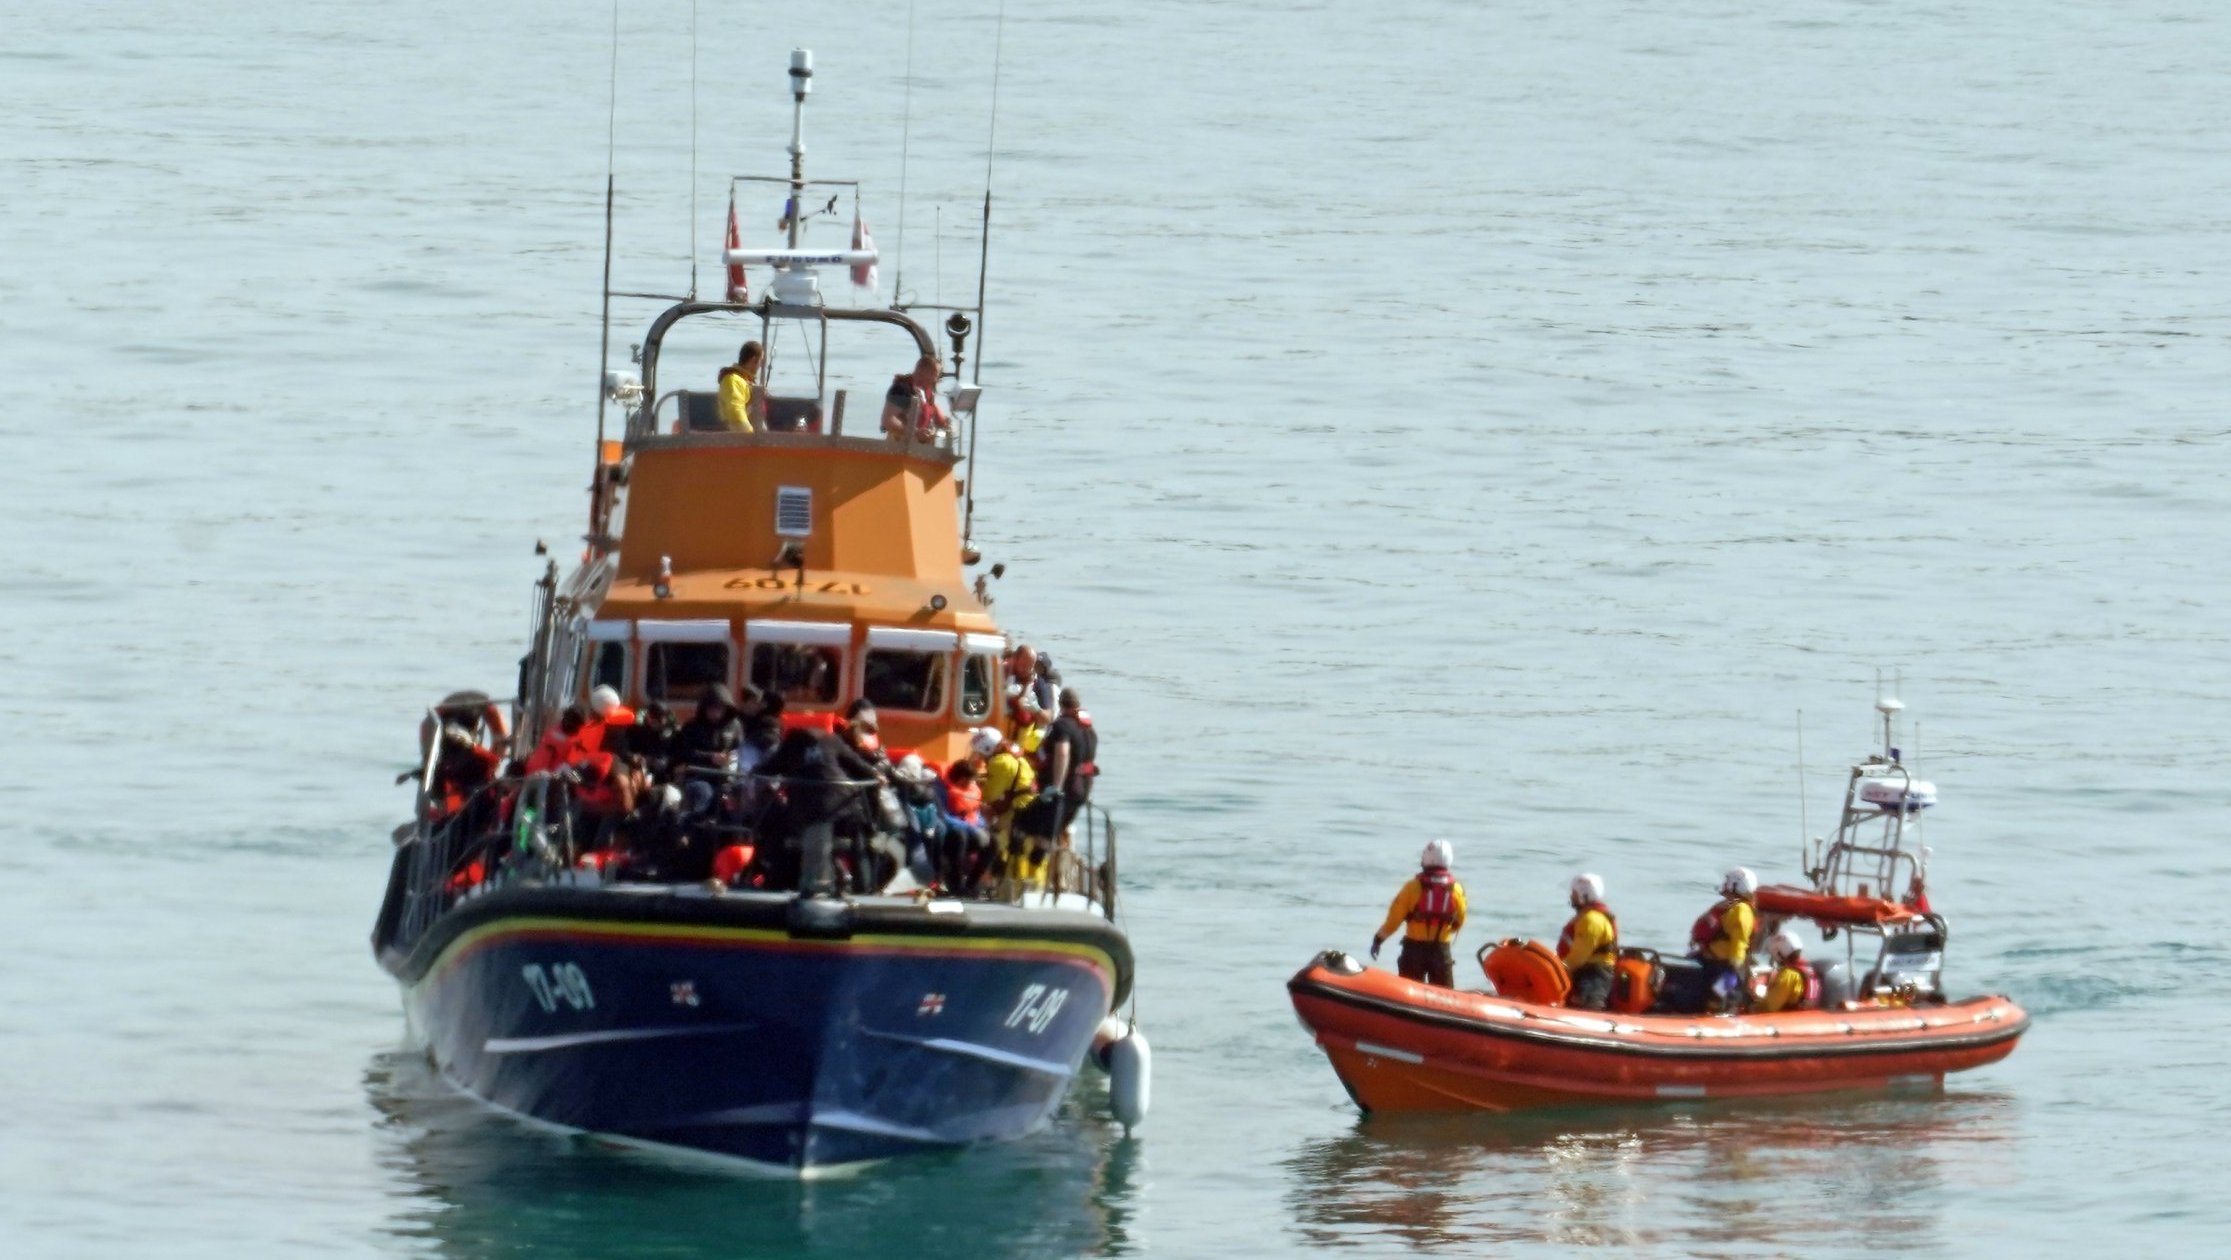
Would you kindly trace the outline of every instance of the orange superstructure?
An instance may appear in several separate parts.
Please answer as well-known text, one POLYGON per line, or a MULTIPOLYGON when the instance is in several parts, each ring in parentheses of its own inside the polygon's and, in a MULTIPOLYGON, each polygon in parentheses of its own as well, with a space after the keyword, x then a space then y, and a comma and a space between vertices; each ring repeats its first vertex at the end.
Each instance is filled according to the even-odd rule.
MULTIPOLYGON (((901 330, 888 352, 902 364, 929 350, 931 337, 901 311, 836 311, 768 299, 757 304, 683 303, 660 317, 645 348, 642 381, 618 381, 612 397, 627 407, 624 439, 600 444, 591 499, 590 550, 572 576, 546 578, 538 651, 530 658, 520 739, 526 742, 597 684, 611 685, 633 707, 658 702, 686 716, 707 684, 754 685, 781 693, 793 721, 813 721, 863 697, 878 707, 885 744, 941 763, 963 755, 968 730, 997 716, 1005 643, 980 584, 965 572, 959 428, 901 441, 879 435, 870 410, 843 433, 845 392, 820 379, 783 386, 777 374, 760 382, 772 419, 754 432, 730 432, 705 423, 710 390, 679 389, 654 403, 659 342, 670 325, 695 314, 757 315, 767 328, 788 321, 865 332, 901 330)), ((973 388, 950 406, 955 424, 973 424, 973 388)))

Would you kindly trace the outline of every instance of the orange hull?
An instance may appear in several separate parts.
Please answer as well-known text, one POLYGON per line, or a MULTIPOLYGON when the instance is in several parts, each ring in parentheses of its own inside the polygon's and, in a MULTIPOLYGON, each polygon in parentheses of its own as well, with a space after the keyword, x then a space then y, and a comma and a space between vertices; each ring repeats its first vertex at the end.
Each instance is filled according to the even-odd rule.
POLYGON ((1307 966, 1288 983, 1294 1006, 1357 1104, 1366 1111, 1484 1111, 1940 1085, 1945 1074, 1991 1064, 2008 1055, 2029 1023, 2025 1012, 2004 997, 1981 997, 1941 1006, 1868 1008, 1731 1017, 1599 1014, 1427 986, 1372 969, 1350 972, 1328 964, 1329 954, 1307 966))

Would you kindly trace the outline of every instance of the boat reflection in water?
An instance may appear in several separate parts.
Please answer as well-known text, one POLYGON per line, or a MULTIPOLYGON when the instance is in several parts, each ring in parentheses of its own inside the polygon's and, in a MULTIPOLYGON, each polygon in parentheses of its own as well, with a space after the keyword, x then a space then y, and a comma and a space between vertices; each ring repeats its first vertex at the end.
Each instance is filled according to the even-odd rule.
POLYGON ((1476 1252, 1500 1246, 1602 1244, 1672 1249, 1768 1246, 1798 1254, 1835 1245, 1942 1247, 1942 1209, 1963 1186, 2012 1180, 2013 1100, 1987 1091, 1939 1095, 1696 1104, 1658 1111, 1522 1113, 1497 1118, 1445 1113, 1365 1117, 1348 1135, 1308 1144, 1287 1160, 1292 1227, 1305 1245, 1476 1252))
POLYGON ((367 1098, 382 1118, 380 1160, 400 1184, 386 1233, 455 1260, 491 1258, 774 1255, 808 1257, 907 1256, 909 1260, 977 1260, 1123 1252, 1137 1246, 1130 1230, 1137 1145, 1098 1120, 1108 1104, 1099 1087, 1078 1088, 1051 1125, 1023 1138, 884 1164, 867 1174, 805 1181, 740 1176, 734 1172, 506 1118, 445 1087, 419 1053, 402 1050, 377 1056, 364 1073, 367 1098))

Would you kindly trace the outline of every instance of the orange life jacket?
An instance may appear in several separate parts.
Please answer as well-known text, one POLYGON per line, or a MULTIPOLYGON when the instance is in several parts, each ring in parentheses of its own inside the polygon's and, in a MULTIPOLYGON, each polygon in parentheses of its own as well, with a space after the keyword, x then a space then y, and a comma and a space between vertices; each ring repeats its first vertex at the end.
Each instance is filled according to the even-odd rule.
POLYGON ((982 790, 973 780, 965 784, 947 780, 948 813, 965 821, 975 822, 980 818, 983 798, 982 790))
POLYGON ((1420 889, 1419 899, 1406 917, 1406 922, 1416 923, 1437 931, 1450 925, 1454 918, 1454 879, 1446 867, 1433 867, 1422 870, 1417 879, 1420 889))
POLYGON ((556 771, 568 761, 573 751, 573 739, 558 728, 552 728, 542 738, 524 765, 524 773, 531 774, 556 771))
POLYGON ((1560 936, 1557 946, 1557 952, 1560 960, 1567 956, 1572 948, 1576 925, 1580 915, 1592 910, 1602 913, 1611 926, 1613 937, 1606 947, 1616 955, 1618 944, 1618 930, 1615 916, 1601 902, 1589 902, 1582 906, 1566 924, 1560 936))

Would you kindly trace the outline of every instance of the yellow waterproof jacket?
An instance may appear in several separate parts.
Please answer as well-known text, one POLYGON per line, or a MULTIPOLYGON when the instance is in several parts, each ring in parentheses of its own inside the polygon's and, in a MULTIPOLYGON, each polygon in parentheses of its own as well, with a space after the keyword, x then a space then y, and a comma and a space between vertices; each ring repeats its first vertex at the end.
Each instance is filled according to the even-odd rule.
POLYGON ((721 373, 719 380, 718 414, 726 430, 751 433, 753 428, 749 415, 749 407, 752 395, 752 389, 749 377, 742 371, 728 370, 721 373))
POLYGON ((1420 877, 1414 877, 1399 890, 1377 935, 1382 940, 1391 937, 1398 926, 1403 927, 1406 940, 1425 942, 1447 942, 1453 940, 1466 919, 1467 903, 1462 885, 1452 879, 1449 886, 1451 914, 1445 919, 1437 920, 1417 915, 1425 891, 1420 877))
POLYGON ((1568 971, 1576 971, 1584 966, 1593 965, 1611 966, 1617 962, 1617 944, 1616 927, 1609 913, 1600 906, 1589 906, 1576 913, 1566 927, 1560 941, 1562 957, 1568 971))
POLYGON ((1764 997, 1756 1009, 1763 1013, 1772 1013, 1800 1008, 1808 986, 1804 974, 1795 967, 1784 965, 1777 970, 1764 997))
POLYGON ((1721 914, 1718 933, 1704 948, 1708 957, 1733 965, 1741 965, 1747 957, 1756 923, 1755 911, 1749 902, 1732 898, 1727 907, 1721 914))
POLYGON ((1036 797, 1035 772, 1028 762, 1013 752, 1003 748, 988 759, 980 780, 985 811, 990 818, 1004 821, 1032 803, 1036 797))

